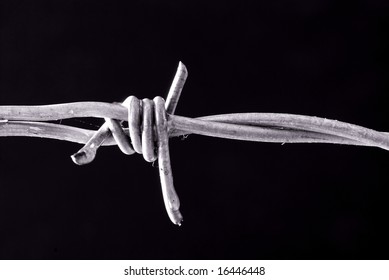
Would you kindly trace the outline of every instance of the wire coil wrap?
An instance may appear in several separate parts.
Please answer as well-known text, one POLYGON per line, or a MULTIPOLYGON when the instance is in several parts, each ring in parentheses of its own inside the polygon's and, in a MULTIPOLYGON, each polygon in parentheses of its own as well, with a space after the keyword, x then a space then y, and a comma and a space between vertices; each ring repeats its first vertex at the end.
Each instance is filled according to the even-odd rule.
POLYGON ((153 100, 147 99, 140 100, 134 96, 130 96, 121 104, 128 109, 128 137, 124 130, 121 121, 110 118, 105 118, 105 122, 100 128, 89 140, 82 149, 72 156, 72 160, 77 164, 81 165, 89 163, 94 159, 97 150, 112 133, 116 143, 122 152, 128 155, 135 153, 142 154, 145 160, 149 162, 153 162, 158 159, 159 172, 163 197, 166 210, 170 219, 174 224, 181 225, 183 218, 179 210, 180 202, 174 187, 169 151, 169 140, 167 120, 167 113, 173 114, 175 110, 188 74, 187 70, 184 64, 180 62, 178 66, 177 71, 167 96, 167 102, 161 97, 157 96, 153 100))

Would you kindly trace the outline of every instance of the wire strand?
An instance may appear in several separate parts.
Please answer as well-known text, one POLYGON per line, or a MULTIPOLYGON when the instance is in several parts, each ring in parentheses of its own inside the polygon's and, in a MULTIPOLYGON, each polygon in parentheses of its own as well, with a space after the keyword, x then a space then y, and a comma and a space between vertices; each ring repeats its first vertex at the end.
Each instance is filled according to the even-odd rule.
POLYGON ((349 123, 317 117, 289 114, 265 113, 250 113, 228 114, 191 118, 174 115, 180 96, 188 74, 186 67, 180 62, 165 103, 164 98, 156 96, 153 100, 147 99, 140 100, 134 96, 130 96, 121 104, 112 104, 100 102, 82 102, 37 106, 0 106, 0 136, 18 136, 41 137, 63 140, 85 144, 78 152, 71 156, 76 164, 83 165, 93 161, 100 146, 117 145, 124 154, 131 155, 135 153, 142 154, 146 161, 151 162, 158 160, 161 188, 166 210, 170 219, 174 224, 181 225, 183 218, 180 212, 180 202, 174 186, 169 150, 169 137, 191 134, 197 134, 216 137, 249 141, 284 143, 326 143, 365 146, 373 146, 389 150, 389 133, 377 131, 349 123), (82 117, 91 117, 104 118, 105 122, 97 131, 44 122, 55 120, 82 117), (123 122, 128 122, 128 128, 123 127, 123 122))

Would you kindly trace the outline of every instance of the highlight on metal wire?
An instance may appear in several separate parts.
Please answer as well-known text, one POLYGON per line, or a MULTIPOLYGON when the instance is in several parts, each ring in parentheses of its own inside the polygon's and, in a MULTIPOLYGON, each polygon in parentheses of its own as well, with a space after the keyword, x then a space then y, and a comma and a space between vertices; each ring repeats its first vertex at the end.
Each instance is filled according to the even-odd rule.
POLYGON ((217 115, 193 118, 174 115, 188 72, 184 64, 180 62, 175 76, 165 101, 162 97, 156 97, 152 100, 146 98, 141 100, 132 95, 120 104, 112 104, 100 102, 82 102, 37 106, 0 106, 0 136, 17 136, 40 137, 62 140, 84 144, 80 150, 71 156, 72 160, 80 166, 92 162, 99 147, 117 145, 123 153, 130 155, 136 153, 142 154, 146 161, 151 162, 158 160, 158 164, 163 198, 168 216, 174 224, 181 225, 183 218, 180 212, 180 202, 174 187, 169 151, 169 137, 193 134, 248 141, 283 143, 325 143, 367 146, 373 146, 389 150, 389 133, 377 131, 348 123, 316 117, 290 114, 266 113, 246 113, 217 115), (65 125, 45 122, 55 120, 88 117, 104 118, 105 122, 97 131, 84 129, 65 125), (128 127, 124 126, 127 121, 128 127))

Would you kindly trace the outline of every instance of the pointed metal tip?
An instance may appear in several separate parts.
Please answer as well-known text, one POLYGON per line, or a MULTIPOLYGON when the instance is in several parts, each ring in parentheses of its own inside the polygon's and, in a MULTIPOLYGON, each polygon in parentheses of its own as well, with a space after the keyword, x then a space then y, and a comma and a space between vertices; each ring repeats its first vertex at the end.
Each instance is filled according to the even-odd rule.
POLYGON ((184 63, 181 61, 179 61, 178 69, 181 71, 188 73, 186 72, 188 72, 186 67, 184 63))
POLYGON ((79 165, 84 165, 89 163, 93 161, 95 157, 95 153, 89 152, 91 153, 88 153, 82 150, 79 151, 71 156, 72 161, 76 164, 79 165))
POLYGON ((171 221, 176 225, 181 226, 183 221, 183 217, 179 210, 174 210, 170 209, 169 211, 168 209, 168 215, 171 221))

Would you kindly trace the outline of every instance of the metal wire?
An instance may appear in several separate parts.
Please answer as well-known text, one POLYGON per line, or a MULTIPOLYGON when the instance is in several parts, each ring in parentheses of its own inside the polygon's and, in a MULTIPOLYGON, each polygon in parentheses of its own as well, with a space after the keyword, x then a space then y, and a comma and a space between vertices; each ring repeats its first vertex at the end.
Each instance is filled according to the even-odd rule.
POLYGON ((195 118, 190 118, 174 115, 175 110, 188 74, 186 67, 180 62, 165 103, 163 97, 156 97, 152 100, 148 99, 140 100, 134 96, 130 96, 121 104, 112 104, 97 102, 83 102, 38 106, 0 106, 0 136, 19 136, 42 137, 70 141, 85 144, 78 152, 71 156, 73 161, 79 165, 87 164, 94 160, 98 148, 103 145, 117 145, 124 154, 131 155, 135 153, 142 154, 147 162, 158 161, 162 192, 166 210, 170 219, 174 224, 181 225, 183 218, 179 210, 180 202, 174 187, 169 151, 169 137, 173 137, 192 133, 216 137, 250 141, 286 143, 325 143, 367 146, 373 146, 389 150, 389 133, 377 131, 348 123, 316 117, 289 114, 261 113, 228 114, 195 118), (105 119, 105 123, 96 131, 43 122, 42 121, 62 119, 74 117, 100 117, 105 119), (128 127, 123 126, 128 121, 128 127))

